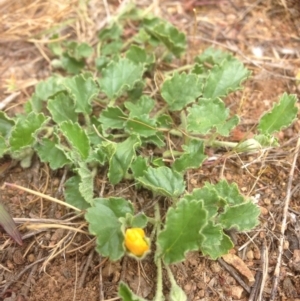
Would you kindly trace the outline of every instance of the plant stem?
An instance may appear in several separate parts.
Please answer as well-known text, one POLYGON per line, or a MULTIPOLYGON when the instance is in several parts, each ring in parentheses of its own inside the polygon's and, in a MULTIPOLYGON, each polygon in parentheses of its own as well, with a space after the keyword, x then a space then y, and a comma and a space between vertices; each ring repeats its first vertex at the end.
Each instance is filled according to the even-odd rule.
POLYGON ((169 71, 165 72, 164 75, 167 75, 172 74, 176 72, 179 72, 192 69, 194 65, 186 65, 182 66, 176 69, 169 71))
MULTIPOLYGON (((161 301, 165 300, 164 296, 163 295, 163 288, 162 269, 162 264, 161 259, 158 255, 159 249, 158 245, 156 248, 155 255, 155 261, 157 268, 157 280, 156 293, 154 298, 153 301, 161 301)), ((161 219, 160 214, 160 209, 158 203, 156 203, 155 206, 155 217, 156 223, 155 227, 156 233, 156 243, 158 240, 158 236, 160 232, 160 223, 161 219)))
POLYGON ((158 257, 156 261, 157 271, 157 280, 156 293, 154 298, 153 301, 161 301, 165 300, 164 296, 163 295, 163 289, 162 285, 163 281, 162 276, 162 268, 161 259, 159 258, 158 257))

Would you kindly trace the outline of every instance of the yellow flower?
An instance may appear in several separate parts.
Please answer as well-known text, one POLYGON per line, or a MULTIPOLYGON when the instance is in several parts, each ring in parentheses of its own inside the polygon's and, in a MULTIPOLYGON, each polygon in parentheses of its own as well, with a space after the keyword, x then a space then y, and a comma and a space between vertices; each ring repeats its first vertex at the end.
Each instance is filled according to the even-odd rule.
POLYGON ((145 235, 145 233, 143 229, 139 228, 130 228, 126 230, 125 235, 125 246, 130 253, 138 257, 142 257, 144 255, 148 252, 150 247, 149 240, 145 235))

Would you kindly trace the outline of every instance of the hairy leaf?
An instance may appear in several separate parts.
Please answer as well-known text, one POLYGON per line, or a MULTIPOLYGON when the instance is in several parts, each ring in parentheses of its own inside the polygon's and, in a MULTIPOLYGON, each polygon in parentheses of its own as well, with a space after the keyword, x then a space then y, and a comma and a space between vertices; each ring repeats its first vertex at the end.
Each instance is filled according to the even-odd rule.
POLYGON ((202 202, 194 200, 190 201, 182 199, 177 203, 176 208, 170 207, 167 213, 165 227, 159 234, 158 239, 159 254, 164 260, 165 264, 175 263, 184 260, 185 254, 189 251, 198 250, 200 245, 201 239, 200 230, 207 224, 207 213, 203 206, 202 202))
POLYGON ((271 111, 263 115, 259 122, 258 126, 258 130, 263 134, 267 135, 272 134, 279 131, 284 128, 292 124, 292 122, 296 119, 298 111, 297 107, 295 105, 297 101, 296 95, 289 95, 286 93, 284 93, 279 100, 279 103, 274 105, 271 111))
POLYGON ((136 179, 145 187, 151 190, 156 193, 173 198, 180 196, 184 192, 185 188, 185 184, 182 175, 174 171, 167 167, 163 167, 155 168, 149 167, 142 177, 136 179))
POLYGON ((202 88, 202 84, 199 77, 195 74, 190 74, 182 73, 180 74, 176 72, 171 78, 166 80, 163 84, 161 88, 161 92, 162 96, 169 106, 169 110, 174 111, 182 110, 188 104, 195 101, 197 97, 201 96, 202 88))
POLYGON ((122 198, 110 198, 108 199, 98 198, 94 200, 94 206, 87 209, 87 213, 85 215, 86 220, 89 222, 89 232, 97 237, 97 245, 96 249, 102 256, 107 257, 111 260, 115 261, 119 259, 124 255, 125 251, 123 246, 124 236, 121 229, 122 225, 118 218, 125 217, 127 213, 133 214, 133 208, 132 204, 128 201, 122 198))
POLYGON ((142 77, 144 69, 142 64, 136 65, 130 60, 126 58, 122 58, 117 62, 111 62, 102 72, 102 78, 99 78, 98 80, 100 87, 110 100, 119 96, 125 91, 133 89, 136 83, 142 80, 142 77))

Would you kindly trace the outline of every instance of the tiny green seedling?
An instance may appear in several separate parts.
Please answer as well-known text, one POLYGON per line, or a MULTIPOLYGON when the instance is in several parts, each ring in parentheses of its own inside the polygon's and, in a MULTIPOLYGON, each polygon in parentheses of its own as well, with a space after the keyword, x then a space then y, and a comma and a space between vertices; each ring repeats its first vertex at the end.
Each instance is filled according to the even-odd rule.
MULTIPOLYGON (((214 184, 208 182, 190 193, 186 192, 185 173, 192 169, 199 169, 207 159, 205 147, 226 147, 237 153, 255 151, 278 144, 273 134, 292 123, 297 115, 296 96, 284 94, 270 112, 264 114, 258 122, 257 135, 240 143, 235 143, 225 140, 239 123, 239 116, 232 114, 223 101, 228 94, 242 88, 240 84, 249 77, 250 72, 241 62, 228 53, 209 48, 195 58, 194 64, 165 72, 163 82, 159 83, 155 81, 156 70, 160 69, 160 61, 166 66, 184 53, 186 46, 186 36, 166 21, 153 17, 145 17, 134 8, 121 15, 99 34, 99 43, 94 51, 88 44, 72 42, 50 45, 57 58, 54 65, 76 75, 64 76, 54 75, 38 84, 33 95, 26 105, 24 114, 10 118, 4 112, 0 112, 0 156, 7 154, 20 161, 23 167, 29 167, 34 152, 54 170, 66 167, 75 173, 65 184, 65 200, 73 206, 86 211, 85 217, 89 224, 89 232, 97 237, 96 251, 114 261, 129 253, 141 259, 150 249, 150 245, 156 244, 154 259, 158 269, 156 301, 163 300, 162 287, 162 266, 166 268, 171 283, 170 300, 186 300, 186 296, 176 283, 168 265, 184 260, 187 252, 198 251, 215 259, 225 254, 233 247, 233 243, 224 230, 235 228, 239 231, 251 231, 258 223, 259 209, 251 200, 240 193, 236 184, 223 180, 214 184), (108 166, 107 178, 113 186, 125 180, 136 184, 137 190, 141 187, 150 191, 156 196, 164 196, 170 203, 165 219, 161 218, 161 209, 158 201, 155 206, 155 218, 137 212, 131 201, 120 197, 98 198, 94 196, 94 181, 100 166, 108 166), (140 24, 136 33, 125 42, 122 37, 127 18, 132 18, 140 24), (95 51, 96 55, 94 72, 90 73, 84 61, 95 51), (147 239, 143 230, 149 223, 153 225, 152 242, 147 239), (171 149, 170 139, 176 141, 175 145, 181 145, 180 149, 171 149), (145 155, 149 145, 154 151, 152 156, 145 155)), ((119 294, 125 300, 143 300, 132 292, 126 284, 120 283, 119 294)))

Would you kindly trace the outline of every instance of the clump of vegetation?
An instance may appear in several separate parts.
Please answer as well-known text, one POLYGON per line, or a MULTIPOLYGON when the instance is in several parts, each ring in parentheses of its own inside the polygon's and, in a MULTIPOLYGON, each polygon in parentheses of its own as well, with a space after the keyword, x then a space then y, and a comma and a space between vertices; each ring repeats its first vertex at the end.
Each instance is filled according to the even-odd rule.
MULTIPOLYGON (((206 147, 223 147, 237 153, 259 151, 267 147, 274 147, 278 144, 274 133, 291 124, 297 115, 296 96, 284 94, 270 112, 265 113, 258 122, 256 133, 251 139, 236 143, 227 140, 232 130, 239 124, 239 116, 232 114, 223 101, 229 94, 242 88, 241 84, 250 76, 249 70, 237 59, 228 53, 209 48, 195 58, 194 64, 183 66, 176 70, 171 70, 172 62, 183 54, 187 46, 185 35, 166 21, 153 17, 145 17, 136 8, 125 12, 99 33, 99 42, 96 48, 95 70, 90 71, 85 63, 95 50, 86 43, 69 42, 49 44, 57 58, 53 61, 55 67, 64 69, 71 75, 65 76, 54 75, 38 84, 34 93, 26 105, 24 114, 9 118, 4 112, 0 112, 0 156, 8 155, 20 161, 23 167, 28 167, 34 153, 54 170, 67 167, 75 173, 65 184, 65 201, 78 209, 86 210, 85 219, 89 222, 89 232, 97 237, 97 251, 115 262, 128 253, 140 260, 150 251, 150 247, 155 244, 155 262, 157 266, 157 289, 155 300, 163 300, 162 287, 162 266, 166 268, 171 282, 170 295, 171 300, 186 300, 184 292, 178 287, 169 268, 170 264, 184 261, 187 251, 198 251, 215 259, 227 253, 233 246, 232 239, 223 231, 233 228, 242 231, 252 230, 258 223, 259 207, 240 193, 236 184, 222 180, 215 184, 207 183, 191 192, 186 192, 185 174, 192 169, 199 169, 208 158, 205 152, 206 147), (155 202, 155 216, 151 217, 143 213, 137 213, 131 201, 120 197, 99 198, 94 196, 94 180, 101 166, 108 166, 107 178, 113 186, 125 180, 135 183, 136 189, 148 189, 155 196, 164 196, 170 205, 163 220, 159 203, 155 202), (138 30, 129 40, 124 41, 123 34, 128 18, 134 19, 139 25, 138 30), (151 243, 143 229, 152 224, 151 243), (161 70, 161 83, 156 78, 157 70, 161 70), (154 154, 145 151, 150 145, 154 154), (154 85, 150 90, 149 81, 154 85), (163 72, 162 65, 168 70, 163 72), (172 145, 179 145, 175 150, 172 145)), ((132 292, 126 284, 120 283, 119 295, 125 300, 143 300, 132 292)))

